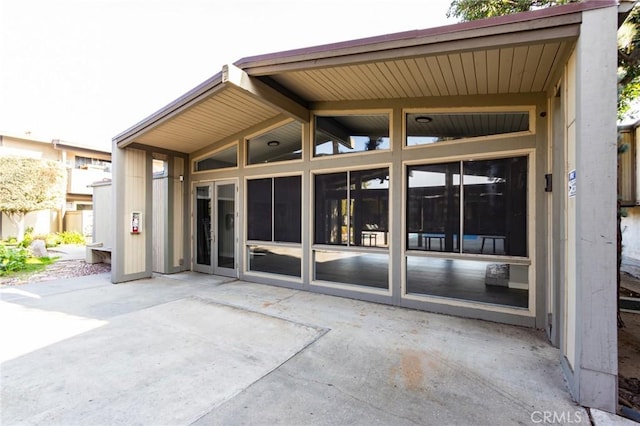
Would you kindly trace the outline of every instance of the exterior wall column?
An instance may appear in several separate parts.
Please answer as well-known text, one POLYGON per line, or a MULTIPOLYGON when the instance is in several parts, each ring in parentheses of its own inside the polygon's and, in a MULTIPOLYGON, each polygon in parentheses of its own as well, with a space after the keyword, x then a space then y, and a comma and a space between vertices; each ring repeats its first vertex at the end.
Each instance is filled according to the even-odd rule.
MULTIPOLYGON (((575 74, 567 76, 571 80, 575 75, 575 113, 574 132, 569 131, 568 163, 575 163, 577 192, 569 195, 569 209, 574 202, 574 211, 568 215, 567 227, 574 228, 569 232, 568 251, 571 260, 566 264, 567 274, 575 274, 574 288, 566 293, 566 349, 565 354, 572 368, 565 368, 573 396, 581 405, 600 409, 615 413, 617 408, 617 370, 618 362, 616 306, 616 259, 617 135, 616 130, 617 6, 584 11, 580 34, 575 53, 575 74), (574 152, 571 141, 575 141, 574 152)), ((573 169, 570 164, 567 173, 573 169)))
POLYGON ((112 253, 111 280, 113 284, 152 276, 152 183, 152 156, 144 150, 121 148, 114 142, 112 151, 113 171, 113 178, 112 182, 114 213, 113 229, 114 235, 112 253), (133 233, 131 228, 132 212, 141 212, 141 226, 138 233, 133 233))
POLYGON ((167 206, 161 206, 155 205, 156 209, 161 208, 166 216, 166 228, 164 232, 166 236, 164 257, 165 267, 164 273, 175 273, 189 269, 190 262, 185 249, 189 247, 188 241, 189 233, 188 222, 184 222, 188 215, 188 182, 185 168, 188 158, 174 156, 170 156, 167 162, 168 171, 167 190, 167 206))

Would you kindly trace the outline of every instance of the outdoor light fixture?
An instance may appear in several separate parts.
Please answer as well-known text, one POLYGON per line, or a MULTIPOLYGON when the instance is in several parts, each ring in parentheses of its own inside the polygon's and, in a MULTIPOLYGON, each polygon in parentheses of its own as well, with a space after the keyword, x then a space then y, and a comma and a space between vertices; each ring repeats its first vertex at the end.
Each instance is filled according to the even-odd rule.
POLYGON ((417 116, 416 118, 415 116, 415 121, 419 123, 428 123, 432 122, 433 119, 431 117, 425 116, 417 116))
POLYGON ((272 140, 267 142, 267 145, 271 147, 275 147, 280 145, 280 142, 276 140, 272 140))

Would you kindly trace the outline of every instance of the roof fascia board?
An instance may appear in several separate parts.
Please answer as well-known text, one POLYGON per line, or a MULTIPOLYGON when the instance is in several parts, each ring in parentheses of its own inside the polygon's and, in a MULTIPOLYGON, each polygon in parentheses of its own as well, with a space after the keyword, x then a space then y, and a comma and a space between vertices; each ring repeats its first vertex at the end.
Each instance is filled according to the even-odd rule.
POLYGON ((95 149, 87 147, 81 147, 67 144, 60 143, 53 139, 52 143, 55 150, 63 150, 82 153, 94 155, 107 156, 111 157, 111 152, 98 149, 95 149))
POLYGON ((263 63, 242 68, 252 76, 263 76, 277 73, 310 70, 334 66, 343 66, 371 62, 389 60, 396 60, 405 58, 471 51, 483 49, 495 49, 547 42, 557 42, 575 40, 579 35, 580 28, 578 23, 573 23, 565 26, 529 32, 490 35, 476 38, 461 38, 454 40, 425 44, 414 43, 402 46, 397 45, 383 50, 362 50, 361 52, 339 53, 321 58, 317 57, 307 57, 286 63, 263 63))
POLYGON ((162 123, 179 114, 186 109, 191 107, 205 100, 211 96, 222 91, 226 88, 222 81, 222 73, 220 72, 151 115, 113 138, 113 142, 116 142, 119 148, 123 148, 132 143, 138 137, 162 123))
POLYGON ((155 147, 135 142, 129 144, 128 148, 136 149, 146 151, 151 153, 160 154, 164 154, 175 157, 182 158, 188 160, 189 155, 185 153, 164 148, 155 147))
POLYGON ((44 144, 48 144, 52 141, 41 139, 31 138, 27 136, 20 136, 8 133, 2 132, 0 135, 1 136, 6 140, 10 139, 22 141, 27 142, 44 144))
POLYGON ((232 84, 245 93, 264 103, 264 101, 282 113, 299 121, 308 122, 311 114, 307 108, 281 93, 256 79, 249 76, 246 72, 235 66, 229 64, 223 66, 222 77, 223 84, 232 84))

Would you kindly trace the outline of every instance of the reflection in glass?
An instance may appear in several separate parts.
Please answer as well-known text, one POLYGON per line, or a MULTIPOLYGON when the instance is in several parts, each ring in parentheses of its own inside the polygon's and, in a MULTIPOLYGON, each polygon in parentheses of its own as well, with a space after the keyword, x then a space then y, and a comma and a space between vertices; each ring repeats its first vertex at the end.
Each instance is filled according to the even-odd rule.
POLYGON ((302 158, 302 127, 301 123, 294 121, 263 134, 247 140, 247 160, 248 164, 257 164, 300 159, 302 158))
POLYGON ((217 267, 235 269, 235 226, 234 222, 235 218, 235 184, 230 184, 216 185, 217 211, 217 230, 218 234, 217 241, 217 267))
POLYGON ((525 111, 517 111, 513 112, 485 112, 463 113, 410 113, 406 115, 407 146, 423 145, 466 138, 521 132, 529 130, 529 113, 525 111))
POLYGON ((318 175, 315 176, 315 227, 314 240, 316 244, 381 247, 388 247, 388 210, 389 174, 387 168, 318 175))
POLYGON ((406 293, 411 294, 418 294, 450 298, 522 308, 528 308, 528 265, 519 265, 481 261, 457 260, 408 256, 406 270, 407 280, 406 293))
POLYGON ((388 289, 388 275, 389 255, 384 253, 365 253, 322 251, 314 251, 315 280, 326 281, 338 283, 352 284, 375 288, 388 289))
POLYGON ((196 190, 196 263, 203 265, 211 265, 211 202, 210 185, 198 186, 196 190))
POLYGON ((453 252, 459 251, 460 203, 460 162, 429 165, 413 166, 408 167, 407 232, 407 249, 422 249, 430 251, 453 252))
POLYGON ((200 160, 195 163, 195 171, 199 171, 212 170, 237 166, 237 145, 233 145, 233 146, 217 152, 207 158, 200 160))
POLYGON ((320 156, 335 155, 348 153, 381 150, 386 150, 390 149, 389 128, 389 118, 387 114, 372 114, 370 115, 317 116, 315 118, 314 156, 320 156))
POLYGON ((297 277, 301 276, 301 248, 253 245, 248 247, 248 270, 253 271, 270 273, 297 277))
POLYGON ((316 244, 323 244, 346 245, 348 240, 347 231, 348 220, 347 191, 346 185, 347 179, 347 172, 342 173, 320 174, 315 176, 315 224, 314 240, 316 244))
POLYGON ((409 250, 413 250, 519 256, 527 257, 527 177, 528 161, 526 156, 520 157, 411 166, 407 167, 407 226, 406 245, 409 250), (465 237, 459 242, 461 234, 465 237), (464 200, 461 207, 460 199, 464 200))
POLYGON ((464 231, 463 252, 520 256, 527 256, 526 214, 527 210, 527 157, 522 157, 464 162, 463 190, 464 194, 464 231))

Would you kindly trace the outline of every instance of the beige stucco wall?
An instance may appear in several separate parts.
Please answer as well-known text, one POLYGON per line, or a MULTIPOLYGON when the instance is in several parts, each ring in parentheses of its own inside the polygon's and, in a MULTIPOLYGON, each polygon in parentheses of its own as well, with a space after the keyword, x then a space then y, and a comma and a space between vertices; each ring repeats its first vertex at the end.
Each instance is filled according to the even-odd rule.
MULTIPOLYGON (((42 211, 30 212, 25 217, 25 228, 33 228, 33 233, 37 235, 42 235, 60 231, 58 224, 59 212, 55 210, 40 210, 42 211)), ((0 214, 1 226, 1 232, 0 239, 6 239, 17 236, 17 229, 5 213, 0 214)))

